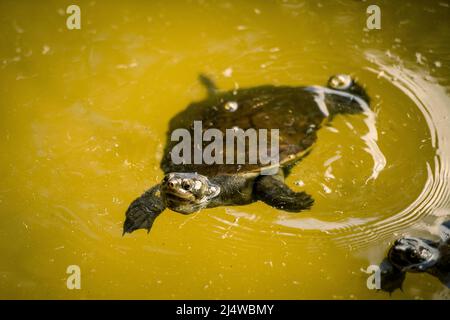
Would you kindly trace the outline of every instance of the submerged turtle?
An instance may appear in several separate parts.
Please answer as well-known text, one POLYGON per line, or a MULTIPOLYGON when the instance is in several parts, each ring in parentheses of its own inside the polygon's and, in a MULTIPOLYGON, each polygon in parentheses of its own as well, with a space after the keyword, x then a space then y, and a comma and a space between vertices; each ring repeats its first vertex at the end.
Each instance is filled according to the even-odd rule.
POLYGON ((392 292, 401 288, 407 272, 419 273, 424 272, 428 273, 436 277, 445 285, 450 288, 450 220, 440 225, 439 231, 440 241, 434 241, 426 239, 411 237, 404 237, 396 240, 390 249, 387 256, 383 261, 380 267, 381 271, 381 289, 388 292, 392 292))
MULTIPOLYGON (((161 164, 165 176, 161 183, 153 187, 131 203, 126 213, 123 232, 130 233, 138 229, 145 229, 149 231, 156 217, 167 208, 180 213, 189 214, 203 209, 225 205, 244 205, 260 200, 273 207, 292 212, 298 212, 310 208, 313 203, 312 197, 304 192, 295 192, 284 183, 284 179, 289 173, 291 167, 308 153, 309 149, 317 139, 316 133, 325 120, 331 120, 336 114, 355 114, 368 110, 369 98, 364 89, 349 76, 341 74, 330 78, 326 87, 294 87, 269 85, 223 92, 219 92, 212 81, 204 76, 200 76, 200 81, 207 87, 209 95, 205 100, 190 105, 183 111, 174 117, 170 122, 167 142, 161 164), (194 121, 202 121, 202 131, 213 128, 223 133, 228 129, 237 128, 244 130, 251 129, 279 129, 279 164, 264 164, 259 161, 252 164, 205 164, 178 164, 172 161, 171 153, 177 142, 171 141, 171 133, 177 129, 186 129, 192 136, 194 132, 194 121), (266 169, 272 169, 276 174, 269 175, 262 173, 266 169)), ((248 157, 250 149, 246 148, 244 152, 248 157)))

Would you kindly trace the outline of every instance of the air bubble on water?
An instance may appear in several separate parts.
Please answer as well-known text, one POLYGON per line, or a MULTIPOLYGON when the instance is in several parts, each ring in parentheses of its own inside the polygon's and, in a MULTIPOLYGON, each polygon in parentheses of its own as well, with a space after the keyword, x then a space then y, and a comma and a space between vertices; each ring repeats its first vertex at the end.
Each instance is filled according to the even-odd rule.
POLYGON ((254 8, 254 13, 258 15, 262 14, 261 13, 260 9, 256 8, 254 8))
POLYGON ((302 187, 306 184, 301 180, 298 180, 294 182, 295 185, 301 187, 302 187))
POLYGON ((227 67, 229 68, 225 69, 222 73, 224 77, 231 77, 233 72, 233 69, 231 67, 227 67))
POLYGON ((123 165, 127 167, 130 167, 131 166, 131 162, 129 162, 126 158, 123 162, 123 165))
POLYGON ((426 60, 422 55, 421 53, 417 52, 415 54, 416 58, 416 62, 419 64, 423 65, 424 64, 424 60, 426 60))
POLYGON ((224 106, 225 110, 232 112, 235 112, 238 108, 238 103, 234 101, 231 101, 227 102, 224 106))
POLYGON ((243 25, 239 25, 235 28, 239 31, 247 30, 247 26, 243 25))
POLYGON ((44 45, 42 51, 40 52, 44 55, 48 54, 50 51, 50 47, 48 45, 44 45))
POLYGON ((330 194, 332 191, 329 187, 322 183, 321 184, 325 193, 330 194))
POLYGON ((434 64, 436 67, 440 68, 442 65, 443 64, 439 61, 435 61, 434 64))

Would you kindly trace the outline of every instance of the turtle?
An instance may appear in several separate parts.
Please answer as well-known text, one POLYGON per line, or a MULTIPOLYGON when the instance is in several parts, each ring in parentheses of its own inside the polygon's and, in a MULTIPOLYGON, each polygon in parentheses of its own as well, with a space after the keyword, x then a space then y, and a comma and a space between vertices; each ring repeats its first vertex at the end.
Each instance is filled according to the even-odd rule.
POLYGON ((437 278, 446 286, 450 289, 450 220, 442 223, 439 227, 439 240, 435 241, 427 239, 415 237, 403 237, 396 240, 388 251, 387 256, 380 265, 381 277, 381 290, 391 293, 398 289, 402 289, 402 286, 408 272, 415 273, 427 273, 437 278))
MULTIPOLYGON (((182 214, 189 214, 208 208, 220 206, 245 205, 257 201, 261 201, 277 209, 289 212, 298 212, 310 209, 315 200, 305 191, 296 192, 286 185, 284 181, 294 165, 310 153, 312 146, 317 139, 317 132, 326 121, 331 121, 337 114, 358 114, 369 110, 370 99, 364 87, 353 77, 347 74, 338 74, 330 77, 326 86, 285 86, 265 85, 236 89, 221 92, 210 78, 201 74, 198 79, 207 91, 207 97, 198 102, 194 102, 170 120, 167 140, 160 166, 164 174, 163 181, 149 189, 131 203, 126 212, 123 227, 123 234, 132 232, 139 229, 145 229, 149 232, 157 216, 167 208, 182 214), (172 152, 177 143, 170 138, 175 129, 184 129, 195 135, 195 121, 201 121, 203 131, 214 128, 225 134, 227 129, 255 129, 278 130, 278 163, 263 163, 259 160, 255 163, 201 163, 175 162, 172 158, 172 152)), ((248 155, 250 148, 246 148, 243 152, 248 155)))

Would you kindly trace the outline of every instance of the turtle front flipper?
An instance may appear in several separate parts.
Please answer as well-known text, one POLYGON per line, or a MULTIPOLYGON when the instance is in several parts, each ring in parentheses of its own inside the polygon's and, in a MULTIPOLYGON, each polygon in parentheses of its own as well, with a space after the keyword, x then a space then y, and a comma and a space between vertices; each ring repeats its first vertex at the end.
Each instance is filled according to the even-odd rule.
POLYGON ((402 286, 405 279, 406 273, 402 271, 396 267, 390 262, 388 258, 385 258, 380 266, 381 276, 380 282, 381 286, 381 290, 391 293, 398 289, 402 290, 402 286))
POLYGON ((283 210, 293 212, 297 212, 308 209, 311 207, 314 201, 310 195, 304 192, 294 192, 277 176, 271 176, 267 175, 265 176, 261 176, 256 180, 254 188, 254 195, 255 199, 260 200, 273 207, 283 210))
POLYGON ((123 235, 126 233, 131 233, 136 230, 141 229, 145 229, 149 232, 152 226, 154 221, 159 214, 166 208, 159 194, 160 185, 156 185, 147 191, 142 195, 131 203, 126 213, 126 219, 123 226, 123 235))

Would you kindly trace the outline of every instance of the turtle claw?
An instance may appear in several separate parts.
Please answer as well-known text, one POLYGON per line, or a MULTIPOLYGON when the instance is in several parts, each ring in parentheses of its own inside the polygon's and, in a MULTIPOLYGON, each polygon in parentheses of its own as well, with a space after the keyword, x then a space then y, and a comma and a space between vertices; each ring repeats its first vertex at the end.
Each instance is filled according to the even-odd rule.
POLYGON ((394 291, 398 289, 403 292, 403 283, 405 279, 406 274, 402 271, 394 266, 388 259, 384 259, 380 266, 381 270, 381 290, 388 292, 391 296, 394 291))
POLYGON ((159 214, 164 210, 164 206, 160 199, 156 194, 159 189, 159 185, 146 192, 140 197, 134 200, 130 205, 126 213, 126 217, 125 221, 123 225, 123 236, 127 233, 131 233, 139 229, 146 229, 148 234, 149 233, 154 221, 159 214))
POLYGON ((282 209, 289 212, 298 212, 310 209, 314 203, 314 199, 308 193, 304 192, 296 192, 291 195, 290 196, 283 199, 283 204, 282 209))
POLYGON ((299 212, 311 208, 314 202, 313 198, 305 192, 294 192, 282 181, 272 176, 263 176, 256 181, 254 191, 257 199, 261 200, 275 208, 290 212, 299 212))
POLYGON ((301 210, 306 210, 311 208, 314 203, 314 199, 310 195, 305 192, 299 192, 295 194, 298 202, 301 207, 301 210))

